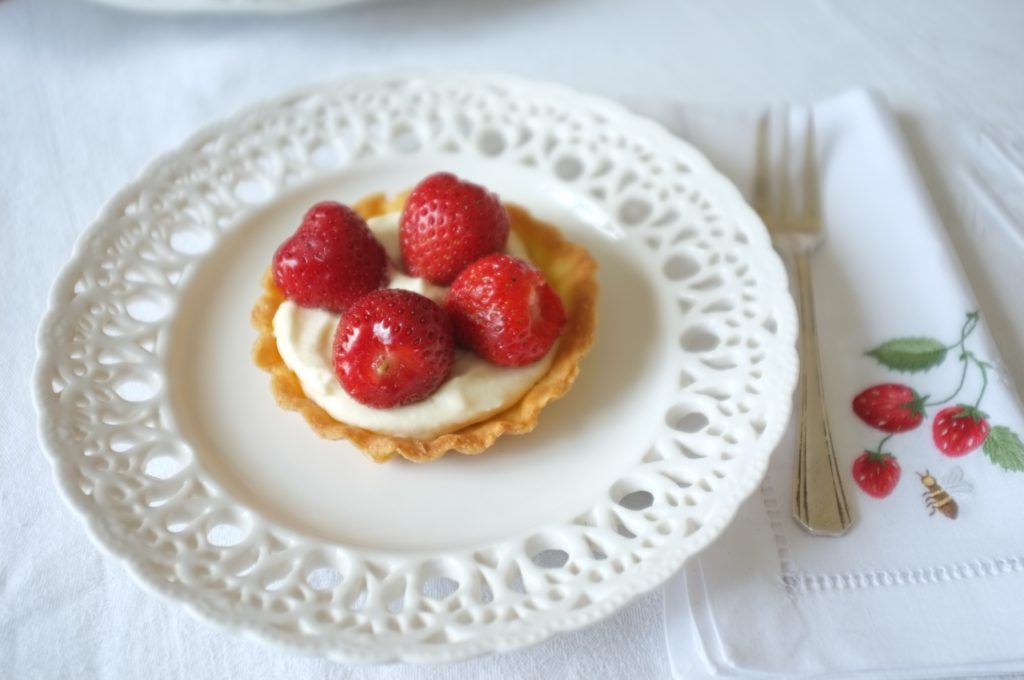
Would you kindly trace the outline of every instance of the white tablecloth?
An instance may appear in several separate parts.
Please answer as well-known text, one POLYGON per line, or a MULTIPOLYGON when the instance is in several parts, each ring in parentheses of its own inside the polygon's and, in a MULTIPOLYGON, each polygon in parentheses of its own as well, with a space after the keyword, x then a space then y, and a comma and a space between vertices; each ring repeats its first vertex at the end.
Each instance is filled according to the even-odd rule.
POLYGON ((748 112, 778 101, 810 101, 853 85, 868 85, 886 94, 898 112, 1012 376, 1024 385, 1024 316, 1019 309, 1017 274, 1024 261, 1024 93, 1019 77, 1024 67, 1024 4, 1008 2, 772 2, 694 2, 387 0, 306 15, 265 17, 148 15, 122 12, 72 0, 0 0, 0 311, 0 382, 0 676, 7 677, 416 677, 670 677, 662 638, 661 594, 650 593, 602 624, 519 652, 447 666, 352 669, 279 651, 193 620, 184 610, 143 593, 116 561, 99 554, 72 513, 61 503, 38 445, 28 387, 34 359, 34 333, 51 283, 77 238, 106 200, 156 155, 177 145, 196 127, 281 91, 355 72, 402 68, 483 69, 560 81, 671 119, 688 110, 748 112))

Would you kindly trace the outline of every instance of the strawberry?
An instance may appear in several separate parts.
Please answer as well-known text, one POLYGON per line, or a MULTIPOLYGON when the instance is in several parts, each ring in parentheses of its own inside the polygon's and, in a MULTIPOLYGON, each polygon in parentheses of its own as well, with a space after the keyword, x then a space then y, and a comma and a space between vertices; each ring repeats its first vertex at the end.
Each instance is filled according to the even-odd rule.
POLYGON ((454 337, 450 320, 443 310, 431 300, 415 292, 398 289, 384 289, 369 293, 352 304, 341 317, 334 337, 334 370, 343 388, 360 403, 377 408, 390 408, 422 400, 432 394, 446 379, 454 361, 454 337))
POLYGON ((921 397, 911 388, 901 384, 889 383, 872 386, 859 393, 853 400, 852 405, 854 411, 859 418, 872 427, 890 433, 902 432, 916 428, 922 422, 924 415, 924 404, 926 397, 921 397))
POLYGON ((413 190, 407 200, 400 218, 400 249, 406 272, 440 285, 449 285, 464 268, 481 257, 504 249, 509 230, 509 218, 498 197, 481 186, 463 181, 449 173, 436 173, 422 180, 413 190))
POLYGON ((275 283, 287 298, 302 306, 322 308, 335 313, 341 313, 361 296, 382 286, 387 280, 387 256, 383 247, 375 238, 364 220, 349 207, 335 202, 322 202, 316 204, 307 212, 295 233, 282 243, 273 257, 273 272, 275 283))
POLYGON ((446 307, 452 318, 457 339, 485 359, 497 365, 510 367, 527 365, 537 360, 547 352, 561 333, 566 323, 566 313, 560 298, 548 284, 541 271, 527 262, 503 253, 488 255, 468 266, 453 282, 446 301, 446 307))
POLYGON ((889 453, 878 451, 865 451, 853 462, 852 473, 855 481, 862 490, 871 496, 877 498, 883 498, 889 495, 898 483, 901 472, 900 466, 895 457, 889 453))
POLYGON ((981 446, 988 436, 991 428, 984 413, 974 407, 961 404, 943 409, 936 416, 933 422, 932 430, 934 443, 945 456, 955 457, 963 455, 981 446))

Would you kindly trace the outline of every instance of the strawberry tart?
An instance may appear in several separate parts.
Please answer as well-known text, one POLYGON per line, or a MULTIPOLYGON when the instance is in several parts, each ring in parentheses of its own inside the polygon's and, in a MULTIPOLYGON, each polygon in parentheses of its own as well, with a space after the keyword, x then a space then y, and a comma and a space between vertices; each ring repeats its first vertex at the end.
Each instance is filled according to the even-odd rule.
POLYGON ((522 434, 535 428, 542 408, 568 391, 593 340, 596 318, 596 264, 585 249, 564 239, 557 228, 536 219, 521 207, 503 203, 485 188, 444 172, 426 178, 410 191, 390 198, 380 194, 367 197, 350 207, 332 201, 310 207, 296 231, 278 248, 263 281, 263 292, 251 317, 259 335, 252 354, 256 365, 272 374, 271 388, 281 407, 300 412, 318 434, 329 439, 347 439, 379 462, 397 455, 419 463, 434 460, 451 451, 477 455, 503 434, 522 434))

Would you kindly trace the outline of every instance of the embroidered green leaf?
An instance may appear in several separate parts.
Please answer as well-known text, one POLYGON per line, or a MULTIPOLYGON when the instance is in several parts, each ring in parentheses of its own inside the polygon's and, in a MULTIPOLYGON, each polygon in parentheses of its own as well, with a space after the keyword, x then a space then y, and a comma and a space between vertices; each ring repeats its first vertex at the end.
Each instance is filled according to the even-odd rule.
POLYGON ((871 356, 888 368, 896 371, 915 372, 926 371, 943 362, 945 358, 947 349, 943 344, 931 338, 919 337, 909 337, 890 340, 866 352, 867 356, 871 356))
POLYGON ((982 447, 985 454, 998 466, 1009 471, 1024 471, 1024 444, 1016 433, 1004 426, 995 426, 991 430, 982 447))

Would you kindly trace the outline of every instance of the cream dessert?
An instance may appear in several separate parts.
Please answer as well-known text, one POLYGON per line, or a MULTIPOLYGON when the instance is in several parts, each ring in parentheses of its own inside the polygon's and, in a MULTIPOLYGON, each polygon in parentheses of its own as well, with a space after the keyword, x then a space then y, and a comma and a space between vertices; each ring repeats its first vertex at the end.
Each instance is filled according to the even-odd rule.
MULTIPOLYGON (((340 315, 322 309, 303 307, 287 299, 279 307, 273 319, 273 330, 279 352, 285 364, 296 374, 306 396, 337 420, 380 433, 422 439, 429 439, 483 419, 514 404, 549 369, 555 353, 554 346, 539 360, 522 367, 511 368, 494 365, 469 350, 457 349, 453 366, 447 379, 437 391, 421 401, 386 409, 373 408, 357 401, 342 388, 335 375, 332 359, 332 346, 340 315)), ((399 241, 399 213, 391 213, 367 220, 368 227, 384 248, 392 262, 400 262, 399 241)), ((388 287, 415 291, 442 305, 449 289, 396 270, 390 274, 388 287)), ((517 237, 511 235, 506 251, 528 261, 525 249, 517 237)))
POLYGON ((411 192, 391 198, 373 194, 350 207, 329 202, 313 205, 294 234, 280 246, 263 280, 264 291, 251 316, 259 335, 253 350, 254 363, 271 374, 271 389, 281 407, 299 412, 320 437, 348 440, 378 462, 399 455, 415 462, 433 461, 451 450, 473 455, 485 451, 503 434, 523 434, 535 428, 542 408, 568 391, 593 340, 596 318, 596 264, 586 250, 564 239, 556 228, 535 219, 520 207, 503 204, 487 190, 443 172, 426 178, 411 192))

